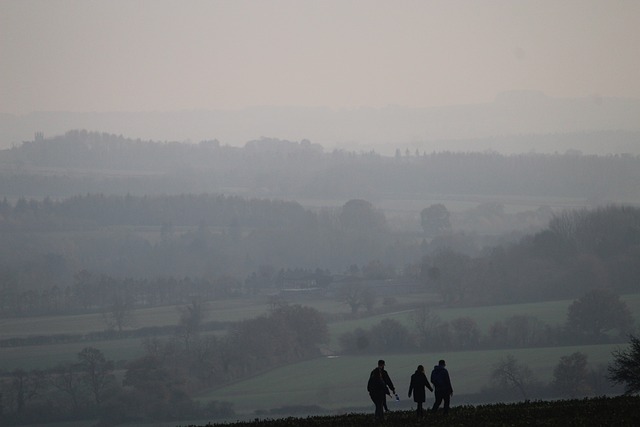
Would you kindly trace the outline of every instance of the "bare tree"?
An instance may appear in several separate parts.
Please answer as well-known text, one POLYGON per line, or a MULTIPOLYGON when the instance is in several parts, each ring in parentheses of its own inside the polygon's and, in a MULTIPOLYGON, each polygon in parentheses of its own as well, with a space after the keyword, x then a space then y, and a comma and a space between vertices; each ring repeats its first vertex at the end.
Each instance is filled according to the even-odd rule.
POLYGON ((113 374, 113 362, 106 359, 101 351, 92 347, 85 347, 78 355, 79 365, 83 372, 83 379, 91 391, 93 395, 96 405, 100 405, 103 399, 105 391, 108 385, 112 383, 114 379, 113 374))
POLYGON ((356 314, 361 306, 363 305, 363 301, 364 285, 359 282, 351 282, 344 285, 339 289, 338 294, 338 298, 346 303, 351 309, 352 314, 356 314))
POLYGON ((428 307, 426 305, 422 305, 414 311, 411 316, 414 326, 417 338, 417 343, 421 348, 425 348, 428 343, 436 334, 434 333, 443 323, 442 319, 437 315, 428 307))
POLYGON ((491 380, 493 384, 499 387, 517 389, 525 400, 528 400, 527 388, 534 383, 534 375, 530 368, 526 365, 519 363, 513 355, 508 355, 495 365, 491 376, 491 380))
POLYGON ((476 347, 479 341, 480 333, 476 322, 471 317, 458 317, 450 322, 452 333, 452 338, 453 344, 459 348, 471 348, 476 347))
POLYGON ((199 333, 201 329, 204 316, 204 307, 202 303, 194 299, 190 305, 179 308, 180 314, 180 318, 178 328, 178 335, 182 340, 184 344, 184 349, 188 355, 191 349, 192 342, 199 333))
POLYGON ((130 326, 134 323, 133 306, 133 301, 130 295, 117 293, 113 295, 111 303, 103 314, 103 318, 109 329, 116 329, 121 333, 124 327, 130 326))
POLYGON ((74 410, 78 409, 80 405, 80 400, 82 397, 82 384, 77 364, 71 363, 62 363, 52 369, 49 381, 53 387, 66 394, 70 399, 74 410))
POLYGON ((32 400, 39 395, 45 383, 45 376, 43 372, 39 370, 27 371, 20 369, 16 369, 11 374, 11 378, 9 386, 10 396, 13 400, 16 408, 16 413, 22 413, 26 410, 28 402, 32 400))

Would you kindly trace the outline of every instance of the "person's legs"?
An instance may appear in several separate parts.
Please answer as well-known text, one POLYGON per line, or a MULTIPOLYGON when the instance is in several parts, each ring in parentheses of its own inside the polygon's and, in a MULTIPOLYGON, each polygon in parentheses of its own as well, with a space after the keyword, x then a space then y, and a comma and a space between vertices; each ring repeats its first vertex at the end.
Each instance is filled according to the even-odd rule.
POLYGON ((374 403, 375 409, 374 413, 376 420, 378 416, 378 403, 374 395, 370 394, 370 397, 373 403, 374 403))
POLYGON ((386 394, 383 399, 383 407, 385 411, 389 411, 389 409, 387 405, 387 403, 386 394))
POLYGON ((378 420, 383 420, 384 416, 384 411, 383 407, 385 398, 383 395, 383 397, 375 396, 370 394, 370 397, 373 402, 375 406, 375 419, 378 420))
POLYGON ((384 397, 379 398, 377 403, 376 406, 376 418, 380 421, 384 420, 384 401, 387 399, 383 396, 384 397))
POLYGON ((444 401, 444 414, 446 415, 448 413, 450 404, 450 394, 447 394, 443 397, 444 401))
POLYGON ((423 403, 421 402, 417 402, 417 411, 416 409, 417 414, 417 418, 420 419, 423 417, 423 403))
POLYGON ((432 412, 436 412, 442 402, 443 398, 442 394, 437 391, 435 393, 435 400, 434 404, 432 408, 432 412))

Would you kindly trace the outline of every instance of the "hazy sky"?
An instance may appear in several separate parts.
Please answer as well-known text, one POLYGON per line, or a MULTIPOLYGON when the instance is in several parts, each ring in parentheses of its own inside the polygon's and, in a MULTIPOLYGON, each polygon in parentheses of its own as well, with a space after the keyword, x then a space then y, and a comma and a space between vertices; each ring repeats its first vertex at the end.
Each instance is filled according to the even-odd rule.
POLYGON ((640 1, 590 0, 431 1, 323 0, 272 1, 60 0, 0 0, 0 113, 25 113, 36 111, 162 111, 201 109, 233 109, 255 105, 320 106, 339 108, 397 105, 420 107, 491 102, 498 92, 510 90, 540 90, 553 97, 640 97, 640 1))

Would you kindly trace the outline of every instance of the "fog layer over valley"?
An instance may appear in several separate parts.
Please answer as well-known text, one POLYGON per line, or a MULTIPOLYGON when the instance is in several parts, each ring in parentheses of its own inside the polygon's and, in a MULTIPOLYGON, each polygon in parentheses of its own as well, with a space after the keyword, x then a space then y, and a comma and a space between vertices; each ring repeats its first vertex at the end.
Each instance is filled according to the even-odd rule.
POLYGON ((99 418, 114 423, 145 420, 226 419, 253 415, 358 411, 367 405, 358 374, 383 355, 392 365, 398 382, 422 360, 446 357, 468 374, 456 381, 461 390, 458 403, 616 394, 622 391, 608 384, 606 366, 615 344, 623 344, 637 326, 640 231, 640 159, 633 155, 586 155, 574 150, 559 154, 501 154, 494 152, 430 152, 397 149, 394 155, 326 149, 317 143, 263 138, 235 148, 210 139, 194 144, 134 140, 110 134, 75 130, 49 138, 38 132, 33 140, 0 152, 0 235, 0 311, 5 327, 0 337, 0 351, 6 363, 3 373, 4 412, 9 422, 99 418), (282 376, 293 375, 300 363, 313 373, 302 377, 304 393, 293 393, 289 382, 280 382, 266 398, 247 401, 275 367, 282 376), (578 375, 565 378, 565 366, 580 366, 578 375), (46 409, 50 398, 60 403, 59 410, 46 409), (464 361, 468 352, 476 352, 476 362, 464 361), (333 376, 327 362, 345 374, 333 376), (505 393, 516 386, 520 394, 505 393), (125 395, 135 406, 123 404, 125 395))
MULTIPOLYGON (((637 425, 640 357, 640 2, 585 0, 490 1, 286 0, 183 1, 167 0, 1 0, 0 5, 0 426, 124 427, 193 425, 273 418, 295 425, 289 417, 326 414, 329 425, 369 425, 383 399, 369 394, 369 383, 395 392, 386 425, 415 420, 418 402, 406 394, 413 374, 446 362, 453 391, 450 418, 427 414, 428 425, 492 421, 506 425, 542 421, 550 413, 556 425, 605 419, 612 425, 637 425), (486 412, 474 409, 489 402, 497 405, 486 412), (387 379, 375 366, 386 360, 387 379)), ((427 390, 425 407, 432 406, 434 395, 427 390)))

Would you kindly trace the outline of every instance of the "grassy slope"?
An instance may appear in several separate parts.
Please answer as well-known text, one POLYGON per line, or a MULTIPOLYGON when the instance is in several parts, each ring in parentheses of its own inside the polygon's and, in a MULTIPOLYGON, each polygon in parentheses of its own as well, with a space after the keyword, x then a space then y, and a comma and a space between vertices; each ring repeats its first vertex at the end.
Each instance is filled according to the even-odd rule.
MULTIPOLYGON (((3 369, 11 370, 17 368, 29 369, 50 367, 61 361, 75 360, 77 354, 83 347, 90 345, 102 350, 106 356, 115 360, 121 360, 136 357, 143 352, 138 339, 21 347, 15 348, 0 348, 0 357, 3 369)), ((566 312, 571 300, 469 308, 438 308, 433 311, 444 320, 450 320, 462 316, 472 317, 478 324, 484 333, 492 323, 515 314, 527 314, 536 316, 550 325, 562 324, 566 319, 566 312)), ((35 335, 64 334, 79 334, 102 330, 106 327, 100 314, 0 319, 0 338, 35 335)), ((250 318, 266 313, 269 307, 266 296, 252 299, 225 300, 208 303, 207 321, 232 321, 250 318)), ((355 320, 332 322, 329 326, 331 340, 328 347, 336 352, 339 348, 337 338, 341 333, 353 330, 358 327, 369 328, 384 318, 394 318, 412 329, 411 311, 400 310, 395 313, 367 317, 355 320)), ((139 310, 135 311, 136 327, 171 325, 177 323, 179 314, 175 306, 139 310)), ((334 301, 321 300, 302 303, 314 307, 323 312, 333 314, 347 314, 349 309, 344 303, 334 301)), ((640 313, 640 294, 622 296, 632 313, 640 313)), ((399 304, 403 304, 433 298, 429 293, 420 295, 402 296, 398 298, 399 304)))
MULTIPOLYGON (((457 394, 475 393, 488 383, 488 375, 493 364, 508 354, 512 354, 520 361, 529 365, 540 380, 546 382, 550 380, 553 368, 561 356, 580 351, 588 355, 591 366, 609 363, 611 352, 618 345, 599 345, 571 347, 455 352, 432 354, 388 354, 316 359, 287 366, 214 390, 200 397, 204 400, 231 401, 239 414, 289 405, 319 405, 327 408, 362 407, 370 404, 364 387, 366 376, 379 357, 383 357, 403 399, 405 395, 409 377, 419 363, 429 369, 440 358, 447 359, 457 394)), ((10 370, 16 368, 28 369, 49 367, 63 361, 75 361, 78 353, 83 347, 90 345, 102 350, 108 359, 125 360, 140 356, 143 350, 138 339, 9 348, 0 348, 0 357, 3 369, 10 370)), ((434 310, 442 319, 449 320, 463 315, 473 317, 484 331, 494 321, 516 314, 531 314, 552 325, 565 321, 567 308, 571 301, 548 302, 463 309, 455 308, 434 310)), ((2 336, 56 333, 81 333, 104 328, 100 314, 49 318, 2 319, 2 336), (23 334, 16 333, 20 325, 23 334)), ((254 317, 265 312, 269 308, 264 299, 223 301, 211 304, 208 320, 226 321, 254 317)), ((337 337, 340 333, 359 327, 369 327, 386 317, 394 318, 411 327, 411 312, 401 311, 395 313, 330 324, 331 338, 330 347, 337 349, 337 337)), ((174 306, 137 311, 138 326, 175 324, 179 315, 174 306)), ((349 309, 343 304, 330 301, 319 301, 311 305, 327 313, 345 313, 349 309)), ((633 313, 640 313, 640 294, 623 297, 633 313)), ((417 300, 420 296, 398 298, 400 303, 417 300)))
MULTIPOLYGON (((452 352, 439 353, 393 354, 320 358, 279 368, 258 376, 217 389, 202 396, 202 400, 222 400, 232 402, 239 413, 244 413, 289 405, 309 405, 314 404, 329 408, 359 407, 370 404, 365 388, 367 374, 379 357, 384 357, 402 398, 408 385, 408 378, 419 363, 430 369, 441 357, 448 361, 456 392, 462 394, 475 393, 489 383, 489 373, 493 365, 509 353, 529 366, 540 381, 547 382, 551 380, 553 369, 561 357, 579 351, 587 354, 591 366, 610 363, 612 351, 621 346, 617 345, 590 345, 565 347, 452 352)), ((533 315, 551 325, 561 325, 566 319, 567 309, 572 300, 471 308, 441 308, 433 311, 444 320, 449 320, 462 316, 469 316, 475 320, 484 333, 493 322, 518 314, 533 315)), ((337 348, 336 338, 340 333, 360 327, 369 328, 384 318, 394 318, 411 327, 411 311, 400 312, 335 323, 330 324, 331 340, 330 347, 337 348)), ((623 296, 632 313, 640 313, 640 294, 623 296)))
MULTIPOLYGON (((453 407, 446 418, 440 414, 428 414, 420 425, 467 426, 522 426, 526 425, 547 426, 636 426, 640 425, 640 397, 615 397, 547 402, 543 401, 519 403, 453 407)), ((224 425, 230 427, 286 427, 361 426, 375 425, 371 414, 351 413, 350 414, 301 418, 290 418, 229 423, 225 424, 206 424, 211 427, 224 425)), ((384 425, 388 427, 417 425, 414 411, 395 411, 387 415, 384 425)))
MULTIPOLYGON (((363 356, 348 356, 332 358, 323 357, 278 368, 258 376, 231 384, 202 395, 202 400, 218 400, 232 402, 237 413, 247 413, 290 405, 317 405, 332 409, 369 406, 370 402, 365 388, 369 372, 375 365, 378 357, 373 355, 363 356)), ((548 348, 471 351, 436 353, 394 354, 380 355, 385 358, 388 370, 402 400, 406 400, 410 376, 418 364, 423 364, 428 371, 442 358, 446 359, 456 394, 466 394, 479 392, 481 388, 489 383, 489 377, 493 364, 509 353, 530 367, 539 380, 546 382, 551 380, 553 368, 562 356, 578 351, 586 353, 590 364, 608 363, 612 351, 618 345, 592 345, 548 348)))

